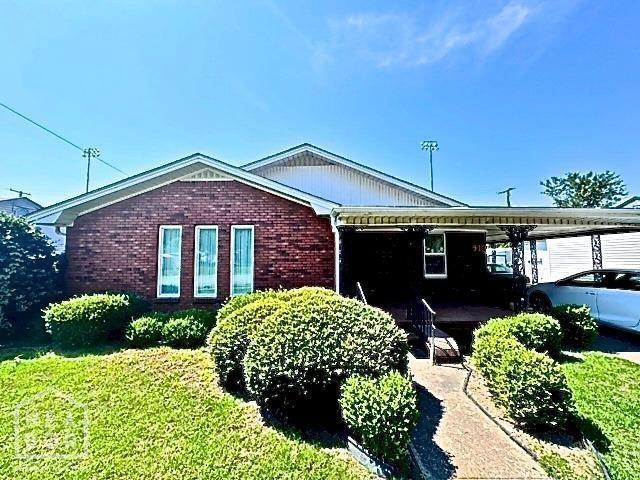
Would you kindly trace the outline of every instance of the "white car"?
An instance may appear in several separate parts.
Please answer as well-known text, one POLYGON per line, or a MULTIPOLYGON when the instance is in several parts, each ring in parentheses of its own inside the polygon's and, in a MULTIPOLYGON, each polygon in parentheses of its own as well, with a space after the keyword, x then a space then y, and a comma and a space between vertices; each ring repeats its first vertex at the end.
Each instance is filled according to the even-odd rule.
POLYGON ((528 292, 529 303, 533 310, 543 312, 549 312, 552 307, 565 304, 587 305, 591 310, 591 314, 598 322, 608 326, 640 333, 640 270, 634 270, 602 269, 582 272, 555 282, 542 283, 529 287, 528 292))

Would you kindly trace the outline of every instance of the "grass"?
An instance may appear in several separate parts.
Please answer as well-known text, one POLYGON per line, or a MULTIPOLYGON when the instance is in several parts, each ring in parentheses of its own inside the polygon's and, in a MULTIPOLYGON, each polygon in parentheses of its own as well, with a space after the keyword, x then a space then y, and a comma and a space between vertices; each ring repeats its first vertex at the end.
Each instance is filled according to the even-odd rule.
POLYGON ((605 461, 611 472, 614 480, 631 480, 640 478, 640 365, 615 357, 594 353, 586 353, 583 360, 567 362, 563 366, 579 412, 585 418, 587 425, 583 429, 588 436, 595 440, 599 450, 603 452, 605 461))
MULTIPOLYGON (((303 441, 294 434, 275 430, 263 425, 256 409, 222 392, 214 382, 209 356, 202 351, 160 349, 108 351, 63 356, 53 353, 43 354, 41 350, 5 351, 0 366, 0 478, 40 479, 92 479, 96 478, 163 479, 183 478, 188 479, 351 479, 370 478, 367 472, 341 449, 329 449, 303 441), (88 457, 74 459, 16 459, 14 447, 14 410, 16 405, 49 388, 63 392, 87 407, 89 439, 88 457), (7 358, 22 353, 24 358, 7 358)), ((47 410, 54 418, 42 417, 27 433, 40 434, 44 424, 49 432, 81 432, 81 415, 74 411, 71 417, 66 416, 72 408, 59 399, 47 397, 24 409, 47 410)), ((40 444, 30 453, 56 452, 82 444, 40 444)))

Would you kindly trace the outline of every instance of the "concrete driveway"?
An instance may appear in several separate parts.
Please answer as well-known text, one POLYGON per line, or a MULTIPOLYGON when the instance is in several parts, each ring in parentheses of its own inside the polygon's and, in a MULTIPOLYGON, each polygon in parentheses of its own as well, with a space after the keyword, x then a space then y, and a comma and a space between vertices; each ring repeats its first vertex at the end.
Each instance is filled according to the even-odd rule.
POLYGON ((600 333, 591 349, 607 353, 614 354, 630 361, 640 364, 640 335, 617 330, 606 327, 600 327, 600 333))

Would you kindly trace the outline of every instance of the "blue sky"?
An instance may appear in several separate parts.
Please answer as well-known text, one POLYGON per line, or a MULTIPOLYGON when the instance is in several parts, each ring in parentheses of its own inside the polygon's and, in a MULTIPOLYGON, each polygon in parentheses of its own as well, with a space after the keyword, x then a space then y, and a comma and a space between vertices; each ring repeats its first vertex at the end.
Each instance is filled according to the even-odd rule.
MULTIPOLYGON (((610 169, 622 175, 632 193, 640 193, 640 34, 640 3, 633 1, 599 2, 556 0, 393 2, 356 1, 226 2, 198 1, 54 2, 0 0, 0 99, 81 145, 100 147, 104 158, 129 173, 136 173, 197 151, 239 165, 306 141, 416 183, 428 185, 428 164, 418 142, 437 138, 441 148, 435 155, 435 189, 476 206, 503 203, 495 192, 514 185, 514 205, 547 205, 551 202, 540 194, 539 180, 571 170, 610 169)), ((30 191, 36 201, 46 204, 83 192, 86 166, 79 152, 4 110, 0 110, 0 198, 10 196, 9 187, 30 191)), ((92 171, 92 188, 124 177, 100 163, 92 171)))

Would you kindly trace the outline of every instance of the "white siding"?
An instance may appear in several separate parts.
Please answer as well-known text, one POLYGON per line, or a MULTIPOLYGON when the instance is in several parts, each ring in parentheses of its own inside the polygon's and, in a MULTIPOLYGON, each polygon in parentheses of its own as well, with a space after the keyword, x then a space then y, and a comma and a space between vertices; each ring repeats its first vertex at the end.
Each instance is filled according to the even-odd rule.
POLYGON ((285 165, 271 165, 253 172, 262 176, 331 201, 350 206, 417 206, 421 205, 442 206, 438 202, 399 187, 380 180, 374 177, 340 165, 331 164, 317 165, 298 165, 293 166, 285 165))
POLYGON ((640 269, 640 233, 625 233, 619 234, 605 235, 601 236, 602 249, 603 253, 603 268, 623 268, 640 269))
POLYGON ((547 246, 549 254, 550 280, 554 281, 582 271, 591 269, 593 265, 591 250, 591 236, 582 236, 580 237, 553 239, 547 240, 547 246))

